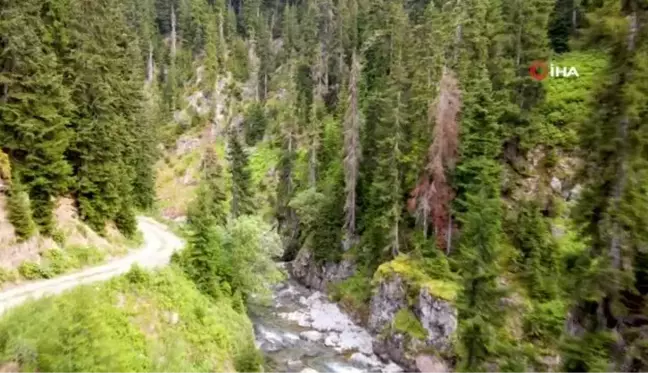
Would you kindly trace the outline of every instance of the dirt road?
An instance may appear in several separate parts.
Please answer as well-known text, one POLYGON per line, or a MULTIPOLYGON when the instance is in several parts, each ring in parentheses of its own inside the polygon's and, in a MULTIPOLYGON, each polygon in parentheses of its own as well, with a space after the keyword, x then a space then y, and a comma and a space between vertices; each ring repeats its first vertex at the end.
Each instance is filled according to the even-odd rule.
POLYGON ((138 226, 143 235, 144 241, 143 247, 125 257, 113 260, 108 263, 51 279, 31 282, 0 292, 0 315, 6 310, 22 303, 31 298, 35 299, 47 295, 56 294, 79 285, 106 280, 126 272, 136 263, 145 268, 154 268, 168 264, 172 253, 182 247, 183 241, 171 232, 168 228, 152 219, 144 217, 138 217, 138 226))

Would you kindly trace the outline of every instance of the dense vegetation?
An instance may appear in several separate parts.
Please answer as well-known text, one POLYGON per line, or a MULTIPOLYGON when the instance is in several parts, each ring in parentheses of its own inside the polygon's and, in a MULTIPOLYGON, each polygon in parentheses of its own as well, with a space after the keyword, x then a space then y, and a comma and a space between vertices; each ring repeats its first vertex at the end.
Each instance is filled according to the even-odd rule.
POLYGON ((214 301, 204 296, 175 267, 158 272, 148 272, 135 267, 128 274, 104 284, 84 286, 60 296, 28 303, 10 311, 0 322, 0 359, 17 365, 5 367, 13 371, 19 367, 22 371, 81 371, 106 372, 129 371, 137 372, 152 371, 257 371, 261 358, 255 349, 251 324, 245 315, 227 300, 214 301))
MULTIPOLYGON (((225 0, 11 0, 2 4, 0 72, 0 142, 10 161, 13 181, 9 195, 16 227, 24 236, 32 233, 30 215, 44 233, 51 229, 52 198, 68 192, 75 197, 83 217, 95 228, 112 219, 126 232, 133 231, 133 208, 152 206, 153 162, 157 141, 170 146, 178 135, 216 129, 216 139, 203 135, 199 185, 188 213, 189 248, 175 258, 182 271, 213 301, 233 298, 240 304, 272 274, 268 256, 279 255, 271 238, 261 244, 258 237, 275 228, 282 242, 284 259, 293 259, 299 250, 310 250, 318 262, 351 259, 358 265, 357 274, 335 288, 335 296, 354 307, 366 306, 374 272, 386 264, 401 267, 418 281, 438 281, 460 312, 455 367, 464 370, 543 370, 546 356, 561 356, 562 370, 648 370, 647 301, 648 290, 646 157, 648 6, 643 0, 515 0, 303 0, 297 1, 225 0), (550 60, 556 65, 577 67, 580 77, 533 81, 527 71, 533 60, 550 60), (213 99, 225 91, 229 106, 222 124, 215 101, 207 114, 193 113, 184 100, 196 90, 213 99), (270 226, 262 223, 267 207, 271 210, 270 226), (189 121, 177 121, 180 112, 191 112, 189 121), (516 315, 517 327, 511 327, 510 315, 516 315), (522 309, 508 309, 518 299, 522 309)), ((414 329, 411 314, 402 312, 397 321, 403 329, 414 329)))
POLYGON ((2 95, 0 103, 0 145, 10 159, 14 187, 10 194, 13 206, 21 211, 12 213, 17 224, 18 234, 24 237, 33 234, 29 221, 32 217, 43 234, 54 234, 55 223, 52 214, 55 198, 65 194, 74 195, 81 215, 96 231, 103 231, 105 222, 112 219, 126 235, 135 231, 134 207, 149 208, 153 199, 152 157, 155 144, 152 129, 153 122, 144 99, 144 70, 139 61, 140 53, 133 27, 129 27, 125 5, 115 1, 101 2, 79 1, 35 1, 4 1, 0 23, 2 53, 0 59, 0 84, 2 95), (23 189, 28 193, 30 209, 25 208, 23 189))

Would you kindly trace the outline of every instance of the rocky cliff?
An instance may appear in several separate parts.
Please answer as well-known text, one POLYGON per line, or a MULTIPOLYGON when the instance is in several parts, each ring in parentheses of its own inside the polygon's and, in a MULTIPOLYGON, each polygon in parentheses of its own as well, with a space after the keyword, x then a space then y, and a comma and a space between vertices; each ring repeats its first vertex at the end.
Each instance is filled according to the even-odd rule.
MULTIPOLYGON (((410 268, 404 269, 403 265, 408 259, 398 258, 392 262, 385 263, 379 268, 374 277, 367 324, 368 330, 376 336, 373 346, 373 352, 385 361, 393 361, 411 371, 434 372, 442 372, 449 371, 454 353, 453 340, 457 325, 457 311, 452 302, 455 293, 454 288, 442 281, 432 280, 423 282, 411 278, 408 274, 410 268)), ((338 263, 316 263, 310 251, 302 249, 298 254, 291 267, 293 277, 310 288, 325 291, 332 285, 340 282, 354 275, 356 267, 352 260, 346 259, 338 263)))

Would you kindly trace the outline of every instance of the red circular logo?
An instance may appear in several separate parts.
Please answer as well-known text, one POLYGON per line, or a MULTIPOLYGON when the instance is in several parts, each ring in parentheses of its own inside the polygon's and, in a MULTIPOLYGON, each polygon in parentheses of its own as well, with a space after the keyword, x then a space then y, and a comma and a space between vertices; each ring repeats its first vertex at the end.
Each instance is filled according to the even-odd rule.
POLYGON ((539 81, 543 80, 547 77, 549 73, 549 69, 546 62, 537 60, 539 61, 536 61, 532 62, 529 69, 530 75, 534 80, 539 81))

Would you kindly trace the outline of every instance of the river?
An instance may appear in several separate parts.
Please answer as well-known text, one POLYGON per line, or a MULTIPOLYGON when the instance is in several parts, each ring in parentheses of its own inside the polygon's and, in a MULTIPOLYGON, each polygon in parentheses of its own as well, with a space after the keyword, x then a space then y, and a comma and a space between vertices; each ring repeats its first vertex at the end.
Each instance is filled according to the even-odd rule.
POLYGON ((382 361, 373 353, 372 346, 373 337, 363 328, 357 325, 334 303, 329 301, 324 293, 310 290, 289 278, 272 288, 272 300, 263 304, 251 304, 249 308, 250 316, 253 321, 257 345, 263 352, 266 357, 268 371, 313 373, 318 372, 346 373, 375 372, 397 373, 403 370, 395 363, 382 361))

